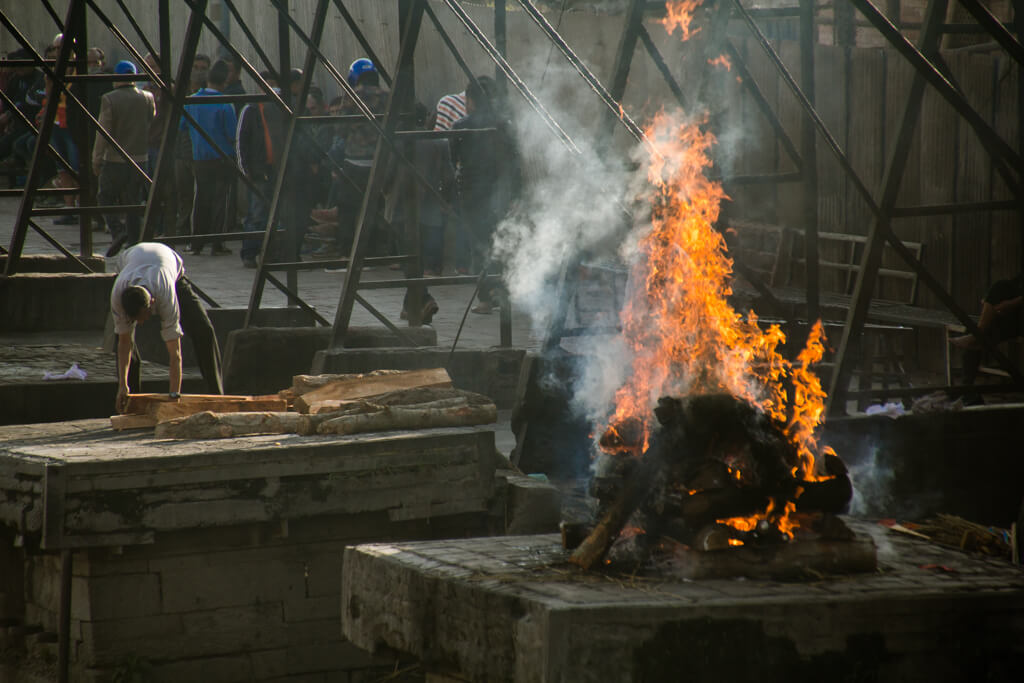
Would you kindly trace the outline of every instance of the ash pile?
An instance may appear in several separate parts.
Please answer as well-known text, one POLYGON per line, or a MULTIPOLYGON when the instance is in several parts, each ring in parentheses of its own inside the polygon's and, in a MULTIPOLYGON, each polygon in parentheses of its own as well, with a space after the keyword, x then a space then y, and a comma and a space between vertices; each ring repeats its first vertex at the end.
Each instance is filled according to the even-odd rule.
POLYGON ((840 457, 828 451, 816 460, 821 471, 801 476, 800 456, 781 425, 747 402, 725 393, 660 399, 653 413, 658 426, 648 430, 640 419, 631 418, 610 426, 602 437, 589 494, 597 501, 592 521, 562 521, 563 546, 573 551, 570 560, 584 569, 605 567, 628 572, 646 571, 688 578, 720 577, 741 574, 765 577, 794 578, 875 570, 876 560, 873 542, 856 537, 839 516, 852 498, 852 484, 840 457))

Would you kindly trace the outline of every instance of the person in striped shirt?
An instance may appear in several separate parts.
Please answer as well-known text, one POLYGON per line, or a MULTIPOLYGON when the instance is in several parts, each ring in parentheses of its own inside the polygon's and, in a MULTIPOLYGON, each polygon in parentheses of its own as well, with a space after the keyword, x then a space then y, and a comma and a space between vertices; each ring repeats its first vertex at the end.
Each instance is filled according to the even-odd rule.
POLYGON ((466 103, 466 93, 464 92, 445 95, 438 102, 436 108, 436 120, 434 128, 435 131, 445 131, 450 130, 454 123, 467 116, 466 103))

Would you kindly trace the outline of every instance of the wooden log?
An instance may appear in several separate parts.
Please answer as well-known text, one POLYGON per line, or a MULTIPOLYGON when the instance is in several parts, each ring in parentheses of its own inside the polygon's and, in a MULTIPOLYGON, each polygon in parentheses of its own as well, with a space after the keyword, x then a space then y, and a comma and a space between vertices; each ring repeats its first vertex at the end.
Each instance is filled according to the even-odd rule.
POLYGON ((378 370, 367 373, 337 374, 303 375, 293 375, 292 386, 287 390, 295 397, 323 387, 333 382, 355 380, 401 374, 408 371, 386 369, 378 370))
POLYGON ((411 389, 425 387, 451 387, 451 380, 446 370, 442 368, 437 368, 338 380, 331 382, 322 387, 305 393, 297 397, 294 402, 296 410, 307 414, 311 405, 327 400, 346 400, 366 398, 405 389, 411 389))
POLYGON ((129 394, 125 414, 148 414, 150 405, 169 402, 184 403, 200 402, 208 399, 224 400, 249 400, 254 397, 247 395, 183 394, 177 399, 173 399, 167 394, 140 393, 142 394, 129 394))
POLYGON ((275 397, 271 398, 260 398, 246 397, 242 400, 232 397, 227 399, 215 398, 205 398, 201 400, 194 400, 175 402, 163 402, 151 404, 149 414, 156 418, 157 423, 202 412, 213 412, 218 413, 286 412, 288 403, 283 399, 275 397))
POLYGON ((111 426, 114 430, 118 431, 134 429, 151 428, 155 427, 157 423, 156 418, 152 416, 143 414, 125 414, 123 415, 116 415, 110 416, 111 426))
POLYGON ((471 405, 467 404, 449 405, 422 404, 417 406, 385 406, 380 411, 341 416, 322 422, 317 429, 318 434, 348 434, 409 429, 422 429, 463 426, 492 423, 497 420, 497 411, 495 405, 471 405))
POLYGON ((227 438, 247 435, 292 433, 296 431, 300 414, 289 412, 246 412, 218 413, 210 411, 198 413, 156 424, 155 435, 158 438, 191 439, 206 439, 227 438))
POLYGON ((675 577, 690 580, 744 576, 754 579, 794 580, 824 574, 849 574, 875 571, 877 566, 876 548, 872 539, 859 537, 848 541, 810 540, 759 547, 730 547, 726 549, 706 551, 677 547, 664 568, 675 577))
POLYGON ((419 388, 395 391, 365 399, 330 399, 316 402, 310 405, 308 410, 309 414, 327 413, 343 410, 354 404, 369 402, 376 406, 389 406, 423 404, 459 398, 464 402, 476 405, 485 405, 493 403, 488 397, 463 390, 447 387, 419 387, 419 388))
POLYGON ((604 557, 608 549, 630 517, 649 492, 656 476, 662 466, 662 460, 653 449, 645 454, 638 465, 632 470, 627 478, 620 494, 609 506, 593 530, 576 549, 570 557, 570 562, 588 570, 604 557))

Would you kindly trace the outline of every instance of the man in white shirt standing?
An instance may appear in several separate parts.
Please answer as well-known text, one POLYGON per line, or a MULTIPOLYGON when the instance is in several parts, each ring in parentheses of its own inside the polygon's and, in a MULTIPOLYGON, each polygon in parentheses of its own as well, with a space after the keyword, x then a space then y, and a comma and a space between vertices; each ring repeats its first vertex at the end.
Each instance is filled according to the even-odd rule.
POLYGON ((182 378, 181 338, 186 332, 192 340, 200 368, 210 393, 223 394, 220 353, 213 327, 205 310, 184 275, 183 261, 174 250, 163 244, 142 242, 128 249, 122 256, 123 266, 115 281, 111 294, 111 308, 114 320, 114 330, 117 335, 118 390, 115 408, 119 413, 125 410, 131 385, 139 390, 139 368, 137 355, 133 354, 135 325, 146 321, 155 312, 161 321, 161 336, 167 346, 169 361, 169 393, 173 396, 180 394, 182 378))

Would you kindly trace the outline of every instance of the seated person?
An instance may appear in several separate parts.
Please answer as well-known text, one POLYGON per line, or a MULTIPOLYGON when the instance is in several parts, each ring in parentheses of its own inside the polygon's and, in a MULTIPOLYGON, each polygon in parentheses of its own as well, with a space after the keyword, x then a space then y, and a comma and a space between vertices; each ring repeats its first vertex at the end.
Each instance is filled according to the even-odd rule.
MULTIPOLYGON (((993 284, 984 298, 978 325, 981 332, 993 342, 997 343, 1018 337, 1024 336, 1024 310, 1021 305, 1024 301, 1024 272, 1011 279, 998 281, 993 284)), ((951 339, 949 343, 964 350, 963 367, 965 385, 973 385, 980 368, 984 346, 972 333, 951 339)))

